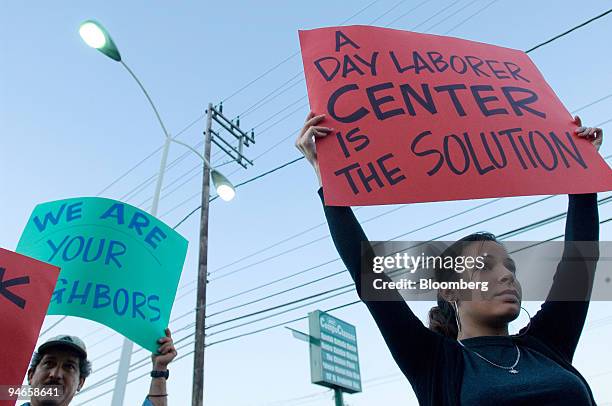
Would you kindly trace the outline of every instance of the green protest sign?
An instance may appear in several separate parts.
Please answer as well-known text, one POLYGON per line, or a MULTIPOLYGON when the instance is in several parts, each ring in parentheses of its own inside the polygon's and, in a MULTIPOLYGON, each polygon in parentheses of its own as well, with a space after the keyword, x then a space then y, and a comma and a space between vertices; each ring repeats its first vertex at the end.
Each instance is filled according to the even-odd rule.
POLYGON ((29 220, 18 244, 17 252, 60 267, 61 271, 48 310, 48 314, 78 316, 99 322, 111 328, 145 348, 153 351, 157 350, 156 340, 163 335, 168 323, 187 250, 187 240, 158 219, 128 204, 104 198, 75 198, 40 204, 36 207, 29 220))

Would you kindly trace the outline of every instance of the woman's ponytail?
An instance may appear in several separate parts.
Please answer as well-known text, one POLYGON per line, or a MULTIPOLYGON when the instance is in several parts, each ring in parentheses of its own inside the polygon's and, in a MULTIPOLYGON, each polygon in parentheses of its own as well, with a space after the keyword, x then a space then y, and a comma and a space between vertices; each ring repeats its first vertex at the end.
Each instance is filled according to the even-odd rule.
POLYGON ((430 309, 429 314, 429 329, 452 339, 457 339, 458 335, 458 328, 455 315, 455 310, 449 302, 441 298, 438 298, 438 305, 430 309))

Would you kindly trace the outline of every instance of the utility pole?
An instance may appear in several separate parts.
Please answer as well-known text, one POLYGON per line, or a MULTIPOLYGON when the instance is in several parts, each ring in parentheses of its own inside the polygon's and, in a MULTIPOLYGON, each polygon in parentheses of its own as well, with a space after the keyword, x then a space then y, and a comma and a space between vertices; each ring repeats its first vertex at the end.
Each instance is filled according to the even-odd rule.
MULTIPOLYGON (((203 406, 204 358, 205 342, 206 296, 208 277, 207 265, 208 261, 208 234, 210 191, 210 175, 211 169, 209 165, 204 164, 202 192, 202 200, 200 226, 200 242, 197 284, 194 362, 192 396, 192 406, 203 406)), ((243 148, 255 142, 253 129, 249 134, 241 130, 239 118, 234 122, 222 115, 223 109, 221 104, 217 110, 210 102, 206 111, 207 115, 205 132, 204 155, 206 162, 210 162, 211 142, 221 149, 236 162, 246 169, 248 164, 253 165, 253 162, 249 160, 242 154, 243 148), (237 140, 237 149, 232 142, 226 140, 220 135, 221 131, 217 132, 212 129, 213 122, 218 124, 237 140)))

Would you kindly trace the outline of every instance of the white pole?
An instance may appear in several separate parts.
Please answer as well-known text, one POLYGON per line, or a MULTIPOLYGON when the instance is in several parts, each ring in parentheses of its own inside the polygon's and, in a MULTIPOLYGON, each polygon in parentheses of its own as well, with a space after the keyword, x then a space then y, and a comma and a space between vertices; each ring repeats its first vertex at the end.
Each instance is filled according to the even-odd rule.
POLYGON ((157 179, 157 183, 153 199, 152 207, 150 213, 153 216, 157 216, 158 207, 160 198, 161 190, 162 185, 165 172, 168 155, 169 147, 172 139, 168 136, 166 136, 165 142, 162 154, 162 158, 160 164, 160 166, 157 179))
POLYGON ((119 367, 111 404, 113 406, 122 406, 126 388, 130 362, 133 349, 133 344, 131 340, 124 338, 122 348, 119 367))
MULTIPOLYGON (((172 140, 162 121, 160 116, 156 108, 148 94, 141 83, 132 71, 122 62, 121 62, 138 84, 144 93, 151 105, 165 134, 165 142, 162 154, 152 206, 150 214, 156 217, 158 208, 163 180, 167 162, 169 147, 172 140)), ((133 342, 124 337, 118 370, 111 406, 123 406, 132 353, 133 351, 133 342)))
MULTIPOLYGON (((124 337, 119 366, 111 406, 123 406, 132 352, 133 352, 133 342, 124 337)), ((157 179, 157 183, 153 200, 153 204, 150 213, 152 216, 156 216, 161 192, 161 189, 165 172, 169 148, 171 142, 171 138, 167 136, 164 146, 157 179)))

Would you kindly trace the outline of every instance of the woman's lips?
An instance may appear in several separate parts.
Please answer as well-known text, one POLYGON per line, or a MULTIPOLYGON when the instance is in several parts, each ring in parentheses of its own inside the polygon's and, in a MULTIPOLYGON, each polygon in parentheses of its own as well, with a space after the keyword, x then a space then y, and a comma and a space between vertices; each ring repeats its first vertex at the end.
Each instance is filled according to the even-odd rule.
POLYGON ((505 301, 508 301, 519 302, 518 294, 516 291, 510 290, 505 290, 495 295, 495 297, 499 297, 501 299, 505 301))

